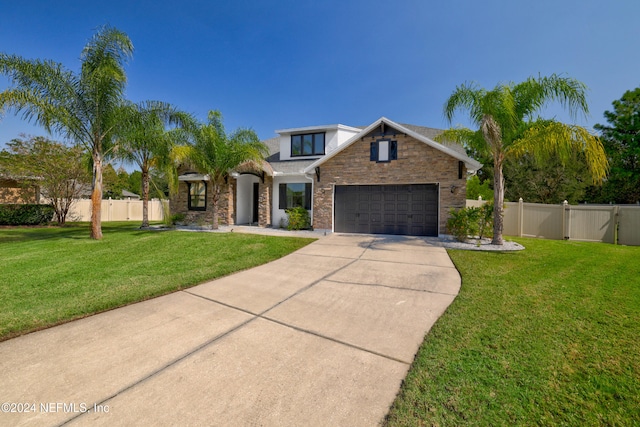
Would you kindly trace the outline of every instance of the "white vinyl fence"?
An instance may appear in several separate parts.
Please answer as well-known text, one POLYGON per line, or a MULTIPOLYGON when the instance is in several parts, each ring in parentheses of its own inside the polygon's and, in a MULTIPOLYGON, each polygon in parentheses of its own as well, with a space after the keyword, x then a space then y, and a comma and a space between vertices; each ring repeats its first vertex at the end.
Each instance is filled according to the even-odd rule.
MULTIPOLYGON (((142 221, 143 201, 134 199, 127 199, 121 200, 108 199, 102 200, 101 215, 102 222, 113 221, 142 221)), ((73 204, 67 217, 67 221, 90 221, 91 217, 91 200, 87 199, 78 199, 73 204)), ((163 221, 163 201, 158 199, 149 200, 148 211, 148 217, 150 221, 163 221)))
MULTIPOLYGON (((640 205, 570 205, 566 202, 558 205, 530 203, 524 203, 521 198, 519 202, 506 202, 504 214, 504 234, 515 236, 548 238, 546 239, 589 241, 628 245, 640 245, 640 205)), ((474 200, 469 200, 467 206, 477 206, 479 202, 474 200)))

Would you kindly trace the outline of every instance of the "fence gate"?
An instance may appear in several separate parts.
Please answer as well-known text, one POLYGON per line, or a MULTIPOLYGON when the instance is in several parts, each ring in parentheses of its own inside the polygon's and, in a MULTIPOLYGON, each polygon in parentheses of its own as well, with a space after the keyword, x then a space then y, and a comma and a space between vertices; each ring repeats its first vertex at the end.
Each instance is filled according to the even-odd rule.
POLYGON ((566 202, 559 205, 524 203, 521 198, 519 202, 505 202, 504 234, 525 237, 536 237, 559 240, 564 239, 599 242, 628 245, 640 245, 640 205, 570 205, 566 202))

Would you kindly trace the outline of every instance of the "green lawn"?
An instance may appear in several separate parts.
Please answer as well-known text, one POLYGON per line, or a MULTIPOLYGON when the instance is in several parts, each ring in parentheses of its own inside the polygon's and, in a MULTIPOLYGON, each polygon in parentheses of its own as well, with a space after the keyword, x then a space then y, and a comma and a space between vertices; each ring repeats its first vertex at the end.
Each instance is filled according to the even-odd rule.
POLYGON ((386 426, 452 426, 469 425, 492 426, 537 425, 552 426, 640 426, 640 247, 623 247, 606 244, 524 239, 515 239, 528 249, 517 253, 496 253, 465 251, 449 252, 462 277, 462 288, 458 297, 429 333, 420 350, 386 421, 386 426))
POLYGON ((0 228, 0 341, 24 333, 105 310, 168 293, 274 260, 310 243, 314 239, 252 235, 236 233, 197 233, 174 231, 141 231, 136 223, 103 223, 104 239, 100 241, 90 241, 88 224, 71 225, 61 228, 0 228))

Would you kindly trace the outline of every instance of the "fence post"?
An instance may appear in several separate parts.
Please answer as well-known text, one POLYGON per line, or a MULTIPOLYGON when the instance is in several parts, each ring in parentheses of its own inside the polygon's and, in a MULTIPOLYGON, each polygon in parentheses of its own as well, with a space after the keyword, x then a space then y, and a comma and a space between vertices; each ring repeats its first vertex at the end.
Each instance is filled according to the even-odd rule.
POLYGON ((523 199, 519 197, 518 208, 518 236, 521 237, 523 236, 523 199))
POLYGON ((614 229, 613 244, 616 245, 618 244, 618 240, 619 218, 619 208, 621 208, 617 205, 615 206, 614 207, 614 213, 613 211, 614 219, 614 229))
POLYGON ((562 204, 563 213, 562 218, 563 224, 562 222, 564 240, 569 240, 570 238, 570 231, 571 223, 570 208, 566 199, 562 204))

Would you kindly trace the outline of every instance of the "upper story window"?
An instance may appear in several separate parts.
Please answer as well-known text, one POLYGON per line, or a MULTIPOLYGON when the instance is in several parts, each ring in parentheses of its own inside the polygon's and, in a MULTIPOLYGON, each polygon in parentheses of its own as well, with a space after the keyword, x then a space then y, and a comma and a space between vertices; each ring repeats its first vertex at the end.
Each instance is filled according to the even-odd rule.
POLYGON ((389 162, 392 160, 397 160, 397 141, 383 140, 379 140, 370 143, 370 161, 383 162, 389 162))
POLYGON ((311 133, 309 134, 305 134, 291 135, 291 156, 302 156, 325 155, 325 133, 311 133))

